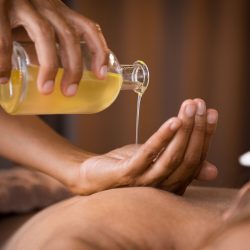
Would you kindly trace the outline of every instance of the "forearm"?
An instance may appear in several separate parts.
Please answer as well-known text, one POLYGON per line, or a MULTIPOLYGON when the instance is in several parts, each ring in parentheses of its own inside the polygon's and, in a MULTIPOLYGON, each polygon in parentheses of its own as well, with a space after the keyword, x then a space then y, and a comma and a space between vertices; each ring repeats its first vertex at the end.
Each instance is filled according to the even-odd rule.
POLYGON ((11 116, 7 114, 0 108, 0 131, 1 135, 0 146, 0 155, 21 164, 43 172, 52 176, 65 183, 70 179, 73 172, 72 168, 77 167, 86 159, 90 157, 90 153, 85 152, 74 146, 50 128, 37 117, 33 116, 11 116))

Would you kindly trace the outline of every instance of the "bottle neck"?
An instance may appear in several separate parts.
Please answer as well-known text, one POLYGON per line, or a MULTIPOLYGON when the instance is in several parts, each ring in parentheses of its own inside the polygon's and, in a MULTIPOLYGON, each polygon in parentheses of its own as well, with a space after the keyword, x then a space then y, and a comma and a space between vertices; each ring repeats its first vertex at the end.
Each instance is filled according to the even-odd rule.
POLYGON ((138 94, 141 95, 144 93, 148 86, 149 82, 149 71, 147 65, 142 61, 137 61, 132 65, 121 65, 121 72, 123 79, 122 90, 132 90, 138 94))

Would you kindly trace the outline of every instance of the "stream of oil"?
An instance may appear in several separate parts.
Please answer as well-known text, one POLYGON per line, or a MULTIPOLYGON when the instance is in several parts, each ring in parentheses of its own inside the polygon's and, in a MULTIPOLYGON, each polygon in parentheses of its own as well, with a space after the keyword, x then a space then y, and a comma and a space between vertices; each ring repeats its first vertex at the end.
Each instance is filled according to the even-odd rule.
POLYGON ((139 142, 139 128, 140 112, 140 107, 142 96, 142 94, 140 93, 138 93, 137 100, 137 104, 136 119, 136 127, 135 136, 136 134, 135 139, 135 143, 138 144, 139 142))

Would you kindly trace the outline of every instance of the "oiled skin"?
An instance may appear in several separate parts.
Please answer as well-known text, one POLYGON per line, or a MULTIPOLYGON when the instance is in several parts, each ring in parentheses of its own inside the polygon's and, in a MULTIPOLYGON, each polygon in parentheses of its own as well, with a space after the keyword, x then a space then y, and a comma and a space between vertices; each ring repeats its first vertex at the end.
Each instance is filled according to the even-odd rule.
POLYGON ((208 234, 215 230, 221 223, 221 214, 230 204, 236 192, 236 190, 200 188, 195 187, 189 188, 184 197, 177 196, 161 190, 150 188, 138 187, 140 188, 132 188, 114 189, 98 193, 90 196, 84 197, 79 196, 63 201, 40 212, 27 221, 9 240, 4 249, 10 250, 62 249, 126 249, 130 250, 137 249, 194 249, 203 239, 208 234))

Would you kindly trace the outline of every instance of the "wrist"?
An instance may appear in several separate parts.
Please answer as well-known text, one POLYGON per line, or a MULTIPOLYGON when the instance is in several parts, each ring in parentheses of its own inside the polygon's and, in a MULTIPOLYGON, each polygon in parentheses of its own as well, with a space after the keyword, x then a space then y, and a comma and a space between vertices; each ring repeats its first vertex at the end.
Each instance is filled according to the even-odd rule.
POLYGON ((55 178, 59 180, 61 182, 68 188, 72 191, 74 192, 75 188, 78 184, 79 180, 80 166, 81 166, 83 162, 96 155, 97 154, 86 152, 78 149, 74 149, 71 151, 66 153, 68 154, 63 154, 63 157, 60 159, 63 160, 59 164, 58 171, 56 171, 56 175, 55 178))

